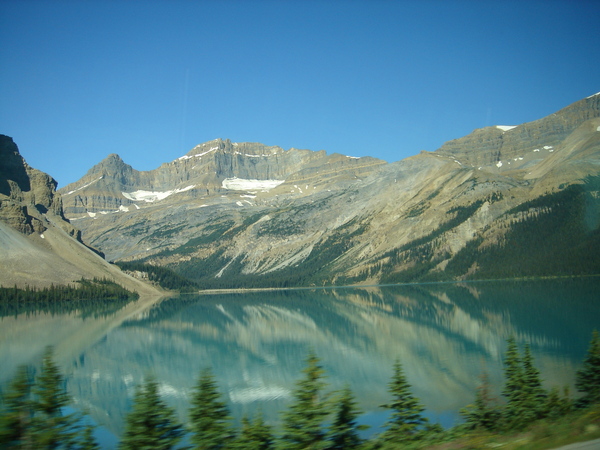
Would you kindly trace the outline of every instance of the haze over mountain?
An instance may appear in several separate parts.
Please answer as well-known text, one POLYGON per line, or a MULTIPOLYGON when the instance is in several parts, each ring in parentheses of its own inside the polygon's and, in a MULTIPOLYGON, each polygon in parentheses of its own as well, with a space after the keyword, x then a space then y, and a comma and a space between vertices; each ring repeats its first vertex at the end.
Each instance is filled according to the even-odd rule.
POLYGON ((168 267, 209 287, 233 287, 365 283, 514 276, 599 273, 600 261, 593 249, 598 248, 600 215, 598 174, 600 170, 600 94, 592 95, 544 118, 517 126, 495 126, 476 130, 467 136, 445 143, 441 148, 392 163, 368 157, 360 158, 295 149, 285 150, 256 143, 239 143, 218 139, 201 144, 179 158, 150 171, 138 172, 114 153, 88 171, 82 179, 59 190, 63 198, 65 215, 83 232, 84 241, 104 252, 109 260, 137 260, 168 267))

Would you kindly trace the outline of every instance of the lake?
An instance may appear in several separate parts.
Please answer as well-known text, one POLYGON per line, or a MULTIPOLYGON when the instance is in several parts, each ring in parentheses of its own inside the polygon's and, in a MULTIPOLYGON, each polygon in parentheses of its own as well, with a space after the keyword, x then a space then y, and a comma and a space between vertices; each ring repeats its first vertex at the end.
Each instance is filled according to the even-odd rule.
POLYGON ((574 393, 574 378, 584 356, 594 327, 600 329, 600 278, 579 279, 426 284, 353 288, 308 289, 183 296, 152 302, 139 300, 117 310, 56 312, 35 312, 0 318, 0 383, 10 381, 18 364, 38 365, 46 345, 54 345, 57 360, 67 378, 67 388, 76 409, 86 411, 105 431, 101 432, 104 447, 116 444, 136 386, 151 372, 158 379, 162 396, 184 419, 192 390, 202 368, 210 367, 236 421, 260 408, 268 422, 276 425, 280 412, 285 409, 310 349, 316 353, 325 369, 329 392, 349 385, 363 411, 362 422, 372 425, 370 433, 378 433, 388 413, 379 407, 390 400, 387 390, 395 359, 400 359, 413 392, 426 408, 426 416, 446 427, 460 422, 458 410, 472 401, 481 374, 486 371, 498 397, 502 384, 502 360, 508 336, 514 335, 520 344, 529 343, 546 386, 569 386, 574 393))

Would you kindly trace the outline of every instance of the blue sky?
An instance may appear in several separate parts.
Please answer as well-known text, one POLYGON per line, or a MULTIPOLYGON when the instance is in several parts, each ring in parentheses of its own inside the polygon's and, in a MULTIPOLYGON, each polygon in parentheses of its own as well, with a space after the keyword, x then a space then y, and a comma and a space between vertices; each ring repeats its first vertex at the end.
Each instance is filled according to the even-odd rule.
POLYGON ((77 180, 110 153, 117 153, 137 170, 151 170, 188 152, 195 145, 215 138, 342 153, 352 156, 375 156, 391 162, 416 154, 421 150, 435 151, 446 141, 466 135, 474 129, 490 125, 515 125, 543 117, 600 90, 600 1, 433 1, 334 0, 154 1, 67 1, 1 0, 0 7, 0 133, 12 136, 29 164, 52 175, 63 186, 77 180))

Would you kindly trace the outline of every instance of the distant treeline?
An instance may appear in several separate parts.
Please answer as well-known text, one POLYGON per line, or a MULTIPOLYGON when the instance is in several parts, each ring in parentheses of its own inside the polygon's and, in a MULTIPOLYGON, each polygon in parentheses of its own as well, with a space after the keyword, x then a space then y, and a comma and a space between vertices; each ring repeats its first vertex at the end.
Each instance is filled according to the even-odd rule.
POLYGON ((168 268, 144 263, 140 261, 131 261, 129 262, 116 262, 115 264, 123 270, 132 272, 139 271, 147 274, 148 280, 156 283, 162 288, 170 290, 175 290, 181 292, 197 292, 200 288, 199 284, 183 276, 168 268))
POLYGON ((131 292, 110 280, 95 278, 91 280, 82 279, 78 281, 76 286, 66 285, 38 288, 28 287, 22 288, 14 287, 8 288, 0 286, 0 316, 13 315, 31 311, 56 312, 64 312, 72 309, 96 311, 95 315, 102 314, 104 310, 113 311, 122 307, 125 303, 139 298, 139 293, 131 292), (106 307, 98 309, 102 304, 106 307))
POLYGON ((479 266, 476 278, 504 278, 524 276, 564 276, 600 274, 600 254, 597 250, 600 246, 600 200, 594 196, 600 189, 600 177, 589 177, 584 184, 568 186, 562 191, 544 195, 522 204, 505 214, 509 217, 513 217, 503 240, 492 246, 481 248, 482 238, 474 239, 450 261, 446 269, 451 275, 465 273, 475 260, 479 266))
MULTIPOLYGON (((464 276, 475 264, 478 268, 468 279, 490 279, 524 277, 569 276, 600 274, 600 254, 597 250, 600 246, 600 201, 597 194, 600 189, 600 177, 589 177, 585 179, 583 184, 570 185, 559 191, 547 194, 521 204, 504 214, 506 230, 499 242, 482 247, 484 239, 481 234, 470 241, 455 255, 446 254, 434 259, 434 251, 439 244, 435 239, 435 234, 412 242, 388 255, 388 267, 384 269, 383 283, 426 281, 445 281, 464 276), (411 269, 393 272, 393 265, 413 262, 411 269), (445 259, 450 259, 444 272, 431 270, 445 259)), ((475 211, 470 209, 469 214, 460 215, 463 222, 475 211)), ((460 224, 454 221, 453 226, 460 224)))
MULTIPOLYGON (((529 345, 520 352, 514 338, 509 338, 504 360, 505 383, 501 392, 506 401, 502 405, 491 397, 486 375, 474 395, 474 403, 460 410, 466 422, 446 430, 423 417, 424 407, 412 393, 400 361, 396 361, 389 387, 390 401, 380 406, 390 411, 389 419, 384 425, 384 431, 367 440, 362 438, 360 431, 369 428, 357 422, 362 413, 349 387, 336 392, 325 392, 324 371, 317 356, 309 351, 302 377, 297 382, 286 411, 282 412, 281 425, 277 431, 265 422, 261 412, 241 418, 241 429, 236 429, 210 369, 203 369, 192 393, 186 428, 180 423, 174 410, 165 403, 159 392, 159 382, 152 376, 148 376, 142 385, 137 386, 130 411, 126 418, 125 429, 119 445, 120 449, 176 449, 186 434, 192 449, 295 450, 311 449, 332 450, 350 449, 387 450, 401 448, 418 449, 445 444, 450 448, 484 448, 501 445, 497 442, 518 432, 521 441, 525 432, 529 433, 529 443, 544 439, 554 446, 562 439, 577 437, 592 423, 600 425, 600 337, 595 330, 581 369, 576 373, 576 386, 582 395, 577 401, 572 400, 566 390, 562 394, 557 388, 547 391, 542 386, 540 373, 534 364, 529 345)), ((0 412, 0 445, 4 448, 98 449, 91 425, 83 426, 81 417, 71 414, 64 417, 63 410, 68 404, 63 378, 52 358, 52 350, 48 349, 44 357, 40 375, 33 381, 27 368, 21 368, 2 397, 0 412)))

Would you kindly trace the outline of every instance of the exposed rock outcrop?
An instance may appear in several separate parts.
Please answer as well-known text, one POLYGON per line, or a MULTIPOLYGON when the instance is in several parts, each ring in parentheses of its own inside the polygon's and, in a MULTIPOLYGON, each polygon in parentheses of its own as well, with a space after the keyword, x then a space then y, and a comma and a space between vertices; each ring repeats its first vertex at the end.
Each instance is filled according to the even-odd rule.
POLYGON ((56 218, 61 227, 70 234, 80 239, 80 232, 70 225, 63 215, 61 196, 56 193, 57 183, 52 177, 28 165, 20 154, 18 148, 11 138, 0 134, 0 159, 2 163, 0 167, 0 219, 23 234, 42 233, 47 229, 47 220, 43 217, 47 214, 56 218))
MULTIPOLYGON (((528 213, 527 202, 544 199, 536 208, 558 214, 565 203, 574 202, 580 209, 569 216, 588 215, 596 222, 596 189, 590 179, 600 174, 600 95, 592 96, 540 120, 513 127, 489 127, 443 145, 437 152, 426 152, 391 164, 372 158, 353 158, 337 154, 265 146, 257 143, 235 143, 219 139, 198 145, 187 154, 152 171, 137 172, 113 154, 89 171, 81 180, 62 189, 67 216, 83 230, 85 239, 104 251, 110 260, 141 260, 170 267, 184 275, 214 286, 288 284, 370 283, 403 281, 427 278, 462 278, 484 273, 486 264, 480 257, 486 248, 512 249, 515 225, 549 215, 528 213), (584 187, 569 191, 570 200, 545 198, 547 194, 559 194, 573 185, 584 187)), ((584 249, 593 244, 593 236, 581 233, 569 244, 584 249)), ((551 235, 545 245, 557 260, 564 257, 550 251, 559 235, 551 235)), ((553 229, 558 230, 554 222, 546 222, 553 229)))
POLYGON ((0 286, 41 287, 68 284, 81 279, 106 278, 114 281, 131 290, 137 291, 141 294, 159 295, 156 289, 122 273, 118 268, 105 261, 94 249, 90 249, 81 242, 81 232, 70 224, 63 214, 61 196, 56 193, 57 182, 48 175, 29 166, 20 154, 16 145, 10 137, 0 135, 0 286))
POLYGON ((229 189, 222 184, 229 179, 300 182, 312 179, 323 179, 323 172, 336 175, 336 179, 351 178, 369 173, 377 166, 386 162, 375 158, 352 158, 341 155, 327 155, 325 151, 316 152, 293 149, 286 151, 279 147, 270 147, 256 143, 233 143, 228 140, 216 139, 195 147, 185 155, 152 171, 140 172, 123 162, 118 155, 112 154, 91 169, 80 180, 61 189, 64 199, 65 212, 70 217, 78 217, 83 213, 104 213, 137 207, 152 202, 159 197, 176 193, 178 198, 196 199, 205 196, 226 194, 229 189))
POLYGON ((538 120, 513 127, 488 127, 476 130, 464 137, 445 143, 437 152, 441 154, 452 155, 460 161, 473 167, 492 166, 502 161, 506 162, 538 150, 537 152, 554 149, 559 145, 577 128, 590 119, 600 117, 600 95, 594 95, 576 102, 549 116, 538 120))

